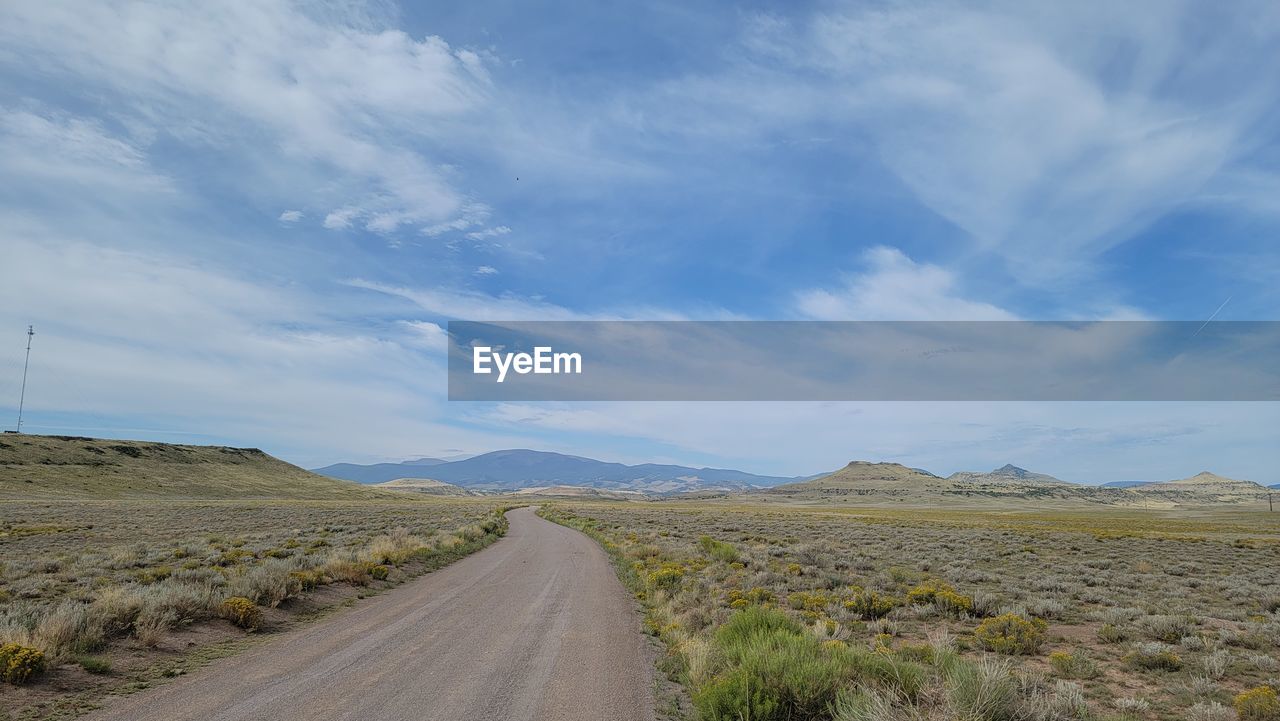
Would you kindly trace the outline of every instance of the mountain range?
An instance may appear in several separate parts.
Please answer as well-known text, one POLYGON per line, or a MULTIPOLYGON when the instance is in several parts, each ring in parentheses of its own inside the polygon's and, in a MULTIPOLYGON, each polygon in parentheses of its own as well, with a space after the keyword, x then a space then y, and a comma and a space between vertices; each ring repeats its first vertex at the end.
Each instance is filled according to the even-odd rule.
POLYGON ((629 465, 564 454, 523 449, 511 449, 491 452, 461 460, 421 459, 400 463, 385 463, 365 465, 341 463, 312 470, 322 475, 369 484, 409 477, 424 477, 468 488, 497 491, 507 491, 546 486, 571 486, 661 494, 706 490, 742 490, 794 482, 805 478, 765 476, 732 469, 700 468, 662 464, 629 465))
POLYGON ((474 491, 502 492, 519 491, 536 492, 549 487, 660 495, 687 493, 760 492, 767 496, 795 498, 861 496, 886 498, 981 499, 1019 496, 1112 503, 1152 503, 1229 502, 1257 498, 1268 489, 1257 483, 1224 478, 1207 472, 1175 481, 1118 481, 1096 486, 1076 484, 1009 464, 987 472, 959 471, 945 477, 896 463, 852 462, 835 472, 805 477, 765 476, 732 469, 700 468, 663 464, 630 465, 550 452, 514 448, 451 461, 434 458, 365 465, 342 463, 313 470, 318 474, 372 485, 398 479, 431 479, 474 491))

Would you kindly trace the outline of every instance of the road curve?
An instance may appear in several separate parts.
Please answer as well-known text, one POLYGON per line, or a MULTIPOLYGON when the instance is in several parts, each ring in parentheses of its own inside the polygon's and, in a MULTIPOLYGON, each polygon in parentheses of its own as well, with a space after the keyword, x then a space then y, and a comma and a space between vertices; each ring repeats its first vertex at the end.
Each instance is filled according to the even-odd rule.
POLYGON ((530 507, 510 511, 508 535, 488 548, 413 581, 164 686, 112 700, 88 718, 104 721, 148 720, 261 721, 445 721, 642 721, 653 719, 653 664, 631 599, 617 579, 606 555, 588 536, 537 517, 530 507))

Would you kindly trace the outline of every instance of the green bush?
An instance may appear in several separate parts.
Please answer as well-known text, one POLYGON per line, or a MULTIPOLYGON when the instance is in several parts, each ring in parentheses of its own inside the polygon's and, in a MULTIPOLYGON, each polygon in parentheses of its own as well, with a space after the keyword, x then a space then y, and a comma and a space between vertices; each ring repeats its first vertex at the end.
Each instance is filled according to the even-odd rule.
POLYGON ((16 685, 23 684, 31 678, 44 672, 46 667, 46 661, 43 653, 37 649, 14 643, 0 644, 0 677, 6 682, 16 685))
POLYGON ((694 690, 693 699, 700 718, 706 721, 737 721, 750 718, 754 721, 804 721, 829 718, 841 690, 856 684, 878 687, 895 698, 914 700, 928 681, 925 667, 892 656, 849 647, 839 643, 822 644, 796 621, 777 609, 752 605, 734 614, 714 635, 712 654, 716 662, 708 681, 694 690))
POLYGON ((109 673, 112 669, 112 665, 109 659, 99 656, 91 656, 85 655, 77 658, 77 663, 86 671, 92 674, 100 675, 109 673))
POLYGON ((1137 645, 1132 652, 1125 656, 1125 661, 1134 667, 1146 670, 1153 670, 1176 671, 1182 668, 1182 660, 1169 645, 1158 642, 1145 642, 1137 645))
POLYGON ((1055 674, 1062 678, 1075 679, 1086 679, 1093 678, 1099 675, 1098 667, 1088 656, 1059 651, 1049 654, 1049 662, 1055 674))
POLYGON ((974 606, 973 599, 957 592, 950 584, 938 579, 930 579, 911 589, 907 594, 907 602, 912 605, 926 605, 931 603, 944 613, 953 616, 959 616, 972 613, 974 606))
POLYGON ((957 718, 997 721, 1012 721, 1018 717, 1019 697, 1018 685, 1005 664, 989 661, 973 664, 954 657, 944 664, 943 675, 949 705, 958 712, 957 718))
POLYGON ((725 668, 695 692, 693 699, 701 718, 710 721, 735 721, 746 718, 761 721, 817 719, 823 717, 847 677, 847 670, 797 623, 779 611, 758 607, 750 607, 735 614, 716 634, 713 645, 725 668))
POLYGON ((255 630, 261 627, 263 619, 262 612, 252 600, 244 597, 229 597, 223 601, 220 608, 221 616, 231 621, 234 625, 249 630, 255 630))
POLYGON ((977 642, 987 650, 1009 655, 1030 654, 1038 652, 1043 642, 1044 633, 1048 625, 1041 619, 1025 619, 1014 613, 1010 612, 983 621, 974 632, 977 642))
POLYGON ((1275 690, 1268 686, 1261 686, 1246 691, 1236 696, 1234 700, 1234 706, 1241 721, 1280 721, 1280 701, 1275 690))
POLYGON ((843 601, 844 608, 866 620, 872 620, 882 618, 890 613, 897 604, 897 600, 891 596, 879 594, 873 591, 857 590, 843 601))
POLYGON ((685 568, 681 565, 676 563, 666 562, 659 568, 649 572, 647 576, 648 584, 653 587, 670 591, 678 589, 682 583, 685 572, 685 568))
POLYGON ((1097 633, 1099 640, 1104 643, 1120 643, 1129 640, 1129 634, 1122 628, 1110 623, 1104 623, 1099 629, 1097 633))
POLYGON ((709 536, 704 535, 699 538, 699 544, 703 551, 710 557, 715 560, 727 563, 737 562, 740 558, 737 549, 731 544, 716 540, 709 536))
POLYGON ((369 575, 376 580, 386 580, 389 575, 390 569, 387 565, 377 564, 371 564, 369 568, 369 575))

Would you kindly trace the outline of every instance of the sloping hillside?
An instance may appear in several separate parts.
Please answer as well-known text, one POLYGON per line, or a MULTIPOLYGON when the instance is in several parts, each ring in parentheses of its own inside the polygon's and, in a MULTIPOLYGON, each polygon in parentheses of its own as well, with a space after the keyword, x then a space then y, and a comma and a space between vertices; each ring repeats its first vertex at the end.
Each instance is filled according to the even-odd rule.
POLYGON ((766 497, 780 497, 800 502, 839 501, 875 503, 882 501, 898 504, 915 504, 925 506, 938 504, 986 505, 996 500, 1021 502, 1030 500, 1038 503, 1046 501, 1106 503, 1112 500, 1082 487, 1011 466, 998 469, 990 474, 960 473, 944 479, 926 471, 897 464, 854 461, 838 471, 809 481, 782 485, 763 492, 766 497))
POLYGON ((373 485, 374 488, 392 491, 410 492, 431 495, 464 496, 476 495, 465 489, 455 485, 432 479, 424 478, 399 478, 373 485))
POLYGON ((1144 498, 1186 505, 1258 502, 1265 499, 1268 489, 1260 484, 1254 482, 1227 478, 1205 471, 1191 477, 1167 482, 1146 484, 1129 489, 1144 498))
POLYGON ((1000 485, 1004 486, 1031 485, 1060 485, 1067 486, 1072 485, 1067 482, 1046 474, 1037 473, 1009 464, 987 473, 962 471, 954 473, 947 477, 949 481, 979 485, 1000 485))
POLYGON ((0 498, 107 499, 176 498, 217 499, 287 498, 292 499, 367 499, 381 496, 379 492, 345 481, 319 476, 273 457, 258 449, 168 444, 151 442, 18 434, 0 435, 0 498))
POLYGON ((950 486, 950 482, 921 470, 911 468, 895 463, 877 463, 862 461, 853 461, 836 472, 811 480, 777 486, 767 492, 772 495, 837 496, 877 495, 906 497, 940 491, 950 486))

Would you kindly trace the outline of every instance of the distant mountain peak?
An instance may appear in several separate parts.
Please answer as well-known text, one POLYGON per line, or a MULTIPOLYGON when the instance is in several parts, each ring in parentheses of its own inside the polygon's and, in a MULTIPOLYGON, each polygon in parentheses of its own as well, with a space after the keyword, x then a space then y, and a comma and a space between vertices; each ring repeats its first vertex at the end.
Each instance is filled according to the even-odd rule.
POLYGON ((1066 482, 1049 475, 1037 473, 1008 463, 987 473, 960 471, 952 474, 947 479, 958 483, 975 484, 992 484, 1009 485, 1015 483, 1033 485, 1071 485, 1066 482))
POLYGON ((429 464, 429 468, 413 473, 406 473, 406 464, 375 464, 371 465, 337 464, 316 470, 322 474, 368 483, 382 482, 420 474, 436 480, 467 488, 490 490, 506 490, 568 486, 663 494, 695 490, 736 490, 772 486, 797 479, 758 475, 730 469, 703 468, 658 464, 627 465, 548 451, 525 449, 502 449, 459 460, 429 464))

